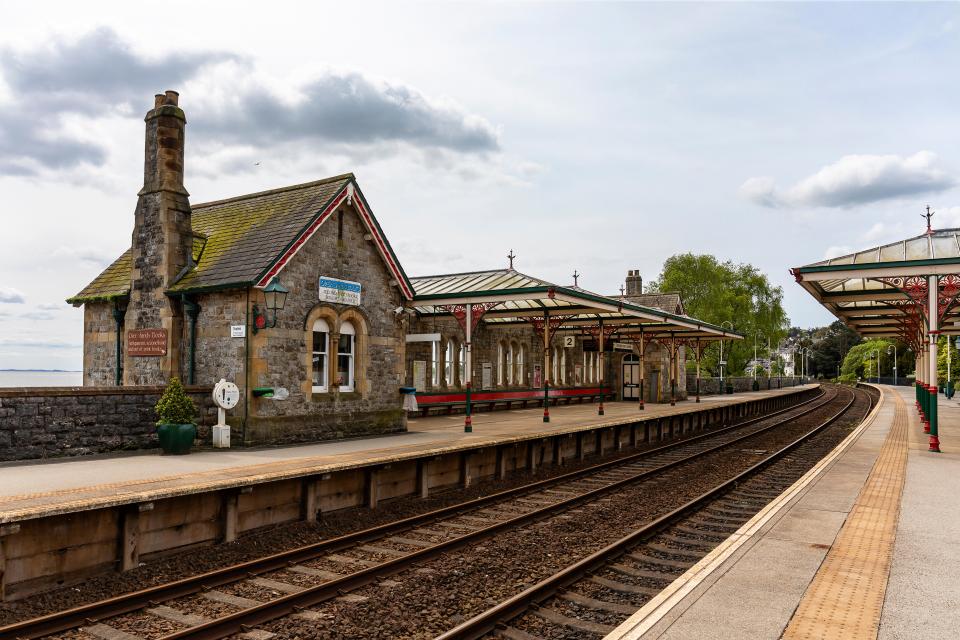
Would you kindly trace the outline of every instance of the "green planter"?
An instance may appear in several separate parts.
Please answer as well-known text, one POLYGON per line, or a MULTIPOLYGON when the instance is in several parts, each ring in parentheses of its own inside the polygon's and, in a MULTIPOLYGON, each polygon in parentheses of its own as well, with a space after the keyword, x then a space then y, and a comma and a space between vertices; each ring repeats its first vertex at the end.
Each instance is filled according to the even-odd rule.
POLYGON ((752 383, 752 390, 755 391, 759 391, 760 387, 759 383, 757 379, 754 379, 752 383))
POLYGON ((157 431, 160 446, 164 454, 181 455, 188 454, 196 437, 196 425, 191 423, 183 424, 162 423, 158 425, 157 431))
POLYGON ((726 394, 731 395, 734 393, 734 388, 732 384, 728 384, 727 386, 726 384, 726 394))

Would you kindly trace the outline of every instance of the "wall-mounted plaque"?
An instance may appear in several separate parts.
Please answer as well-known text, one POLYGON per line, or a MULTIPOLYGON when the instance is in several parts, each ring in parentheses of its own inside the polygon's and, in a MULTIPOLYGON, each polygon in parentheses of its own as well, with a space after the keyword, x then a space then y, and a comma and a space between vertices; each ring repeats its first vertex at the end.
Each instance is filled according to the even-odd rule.
POLYGON ((163 356, 167 354, 167 330, 162 329, 147 329, 131 330, 127 332, 127 355, 134 357, 140 357, 163 356))
POLYGON ((359 305, 361 300, 361 284, 357 282, 342 280, 322 275, 319 279, 319 300, 327 302, 349 305, 359 305))

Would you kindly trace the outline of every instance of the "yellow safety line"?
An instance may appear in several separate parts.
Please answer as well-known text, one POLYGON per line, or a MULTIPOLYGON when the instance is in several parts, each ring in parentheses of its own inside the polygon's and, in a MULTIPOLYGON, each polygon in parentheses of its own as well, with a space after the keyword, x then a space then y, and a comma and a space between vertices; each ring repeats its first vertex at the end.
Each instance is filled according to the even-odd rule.
POLYGON ((885 592, 889 574, 905 477, 908 448, 907 415, 904 401, 898 393, 892 393, 895 403, 894 420, 873 467, 854 505, 834 543, 808 588, 782 637, 786 640, 809 640, 826 638, 873 639, 877 637, 885 592))

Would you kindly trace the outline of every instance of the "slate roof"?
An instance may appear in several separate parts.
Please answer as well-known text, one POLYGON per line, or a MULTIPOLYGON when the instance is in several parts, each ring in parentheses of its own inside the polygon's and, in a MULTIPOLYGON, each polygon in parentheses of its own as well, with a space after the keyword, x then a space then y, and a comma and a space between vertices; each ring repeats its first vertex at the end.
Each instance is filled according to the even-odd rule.
POLYGON ((663 293, 652 293, 636 295, 626 295, 625 299, 633 303, 643 306, 657 308, 672 314, 684 315, 683 305, 679 293, 671 292, 663 293))
MULTIPOLYGON (((196 266, 169 288, 170 293, 199 292, 209 290, 246 287, 255 284, 337 195, 355 180, 352 173, 321 180, 192 206, 193 250, 196 266)), ((73 304, 128 296, 131 277, 131 258, 129 249, 82 291, 67 301, 73 304)), ((397 261, 384 237, 385 247, 397 261)))

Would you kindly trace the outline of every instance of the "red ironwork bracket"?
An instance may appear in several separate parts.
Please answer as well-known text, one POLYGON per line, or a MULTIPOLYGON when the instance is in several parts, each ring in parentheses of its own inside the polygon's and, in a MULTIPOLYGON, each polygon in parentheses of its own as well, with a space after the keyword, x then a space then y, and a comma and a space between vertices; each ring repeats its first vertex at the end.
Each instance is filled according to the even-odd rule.
MULTIPOLYGON (((443 312, 449 313, 455 317, 465 335, 466 333, 466 304, 456 304, 454 305, 438 305, 436 309, 443 312)), ((486 303, 476 303, 472 304, 472 318, 471 325, 473 329, 476 329, 483 317, 489 310, 501 304, 500 302, 488 302, 486 303)))

